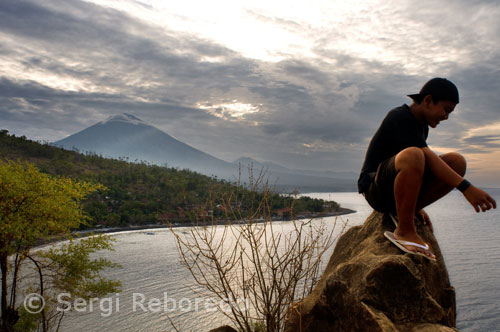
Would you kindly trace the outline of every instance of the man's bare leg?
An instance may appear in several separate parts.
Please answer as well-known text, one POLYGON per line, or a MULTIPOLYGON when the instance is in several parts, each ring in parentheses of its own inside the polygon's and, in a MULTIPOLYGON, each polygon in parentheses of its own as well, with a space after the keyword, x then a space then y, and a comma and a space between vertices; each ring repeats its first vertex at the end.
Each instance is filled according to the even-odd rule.
MULTIPOLYGON (((419 148, 415 147, 411 147, 399 152, 395 159, 395 168, 397 172, 394 185, 394 194, 399 222, 394 234, 398 240, 403 240, 425 245, 425 243, 416 232, 414 221, 414 217, 425 170, 425 157, 423 151, 419 148)), ((430 257, 436 258, 431 252, 415 246, 404 246, 411 251, 424 253, 430 257)))
MULTIPOLYGON (((443 197, 450 192, 454 188, 443 182, 431 174, 426 180, 424 180, 416 206, 417 211, 424 208, 429 205, 433 203, 443 197)), ((458 174, 463 177, 466 171, 466 161, 464 157, 458 153, 453 152, 439 156, 444 161, 458 174)))
MULTIPOLYGON (((402 151, 396 156, 395 163, 395 167, 398 174, 396 177, 394 191, 396 202, 396 207, 399 220, 399 225, 394 233, 397 239, 409 241, 424 244, 424 241, 417 235, 413 218, 415 212, 436 201, 450 192, 453 188, 431 175, 423 183, 423 178, 425 170, 425 157, 423 152, 418 148, 409 148, 402 151)), ((465 160, 459 153, 450 153, 440 156, 452 169, 462 176, 465 174, 466 166, 465 160)), ((420 248, 411 246, 406 246, 410 250, 432 255, 420 248)))

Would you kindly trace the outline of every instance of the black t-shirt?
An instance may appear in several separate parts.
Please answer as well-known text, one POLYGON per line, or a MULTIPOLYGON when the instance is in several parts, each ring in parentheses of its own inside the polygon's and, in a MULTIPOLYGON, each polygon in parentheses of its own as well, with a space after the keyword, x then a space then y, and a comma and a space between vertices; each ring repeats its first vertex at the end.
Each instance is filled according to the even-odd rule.
POLYGON ((405 104, 392 110, 388 113, 370 142, 358 182, 358 189, 360 193, 364 192, 368 187, 370 179, 368 174, 376 171, 380 163, 409 147, 427 147, 426 140, 428 136, 429 129, 428 125, 417 122, 408 105, 405 104))

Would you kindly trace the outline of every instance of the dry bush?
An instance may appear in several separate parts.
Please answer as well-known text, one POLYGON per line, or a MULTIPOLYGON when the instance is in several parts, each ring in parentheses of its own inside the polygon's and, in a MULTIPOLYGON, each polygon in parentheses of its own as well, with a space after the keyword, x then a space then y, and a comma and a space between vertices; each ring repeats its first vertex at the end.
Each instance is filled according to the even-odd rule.
POLYGON ((218 206, 226 211, 224 225, 206 216, 200 217, 197 226, 179 232, 172 228, 176 240, 182 263, 191 273, 196 283, 204 288, 219 301, 218 309, 231 320, 241 332, 254 332, 256 326, 260 326, 259 331, 276 332, 283 330, 287 311, 295 302, 299 301, 309 294, 321 276, 321 256, 329 249, 343 230, 346 223, 342 223, 340 232, 335 232, 338 218, 331 226, 324 220, 292 221, 281 223, 273 222, 270 208, 272 195, 268 185, 263 180, 263 172, 255 179, 250 175, 252 191, 259 201, 243 207, 242 198, 232 193, 223 194, 217 201, 208 203, 206 208, 218 206))

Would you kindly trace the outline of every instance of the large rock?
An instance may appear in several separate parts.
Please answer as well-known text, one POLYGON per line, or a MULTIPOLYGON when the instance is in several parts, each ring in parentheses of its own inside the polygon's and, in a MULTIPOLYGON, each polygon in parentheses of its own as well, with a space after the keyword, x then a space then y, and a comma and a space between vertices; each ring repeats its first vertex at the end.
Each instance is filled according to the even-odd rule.
POLYGON ((394 331, 409 332, 454 331, 456 314, 454 289, 450 284, 448 274, 437 241, 427 226, 417 222, 417 228, 421 237, 430 245, 437 258, 437 262, 432 262, 423 257, 404 253, 388 241, 383 234, 385 230, 393 231, 395 227, 388 216, 374 211, 361 226, 352 227, 339 240, 321 279, 311 294, 300 303, 291 308, 285 331, 290 332, 336 332, 361 331, 378 332, 394 331))
POLYGON ((236 332, 238 331, 229 326, 225 325, 215 329, 210 330, 209 332, 236 332))

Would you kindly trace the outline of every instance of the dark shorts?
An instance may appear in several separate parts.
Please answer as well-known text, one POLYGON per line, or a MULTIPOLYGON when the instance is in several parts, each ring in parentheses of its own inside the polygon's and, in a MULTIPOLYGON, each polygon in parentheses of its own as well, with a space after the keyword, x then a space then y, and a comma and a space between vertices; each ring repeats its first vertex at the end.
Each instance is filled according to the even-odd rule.
POLYGON ((377 171, 369 174, 370 178, 370 184, 367 188, 364 193, 365 198, 372 208, 380 212, 389 213, 396 213, 396 207, 394 195, 394 183, 397 173, 395 167, 395 156, 394 156, 382 162, 377 169, 377 171))

